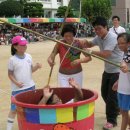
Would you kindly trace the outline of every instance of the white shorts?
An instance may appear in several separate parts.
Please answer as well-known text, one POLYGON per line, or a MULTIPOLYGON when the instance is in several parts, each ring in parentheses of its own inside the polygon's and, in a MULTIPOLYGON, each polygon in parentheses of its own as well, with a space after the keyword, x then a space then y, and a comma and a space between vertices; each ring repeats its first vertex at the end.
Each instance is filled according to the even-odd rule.
POLYGON ((81 71, 80 73, 70 75, 66 75, 64 74, 58 73, 58 85, 61 87, 70 87, 68 80, 70 78, 74 78, 77 83, 78 83, 81 88, 82 86, 83 75, 81 71))

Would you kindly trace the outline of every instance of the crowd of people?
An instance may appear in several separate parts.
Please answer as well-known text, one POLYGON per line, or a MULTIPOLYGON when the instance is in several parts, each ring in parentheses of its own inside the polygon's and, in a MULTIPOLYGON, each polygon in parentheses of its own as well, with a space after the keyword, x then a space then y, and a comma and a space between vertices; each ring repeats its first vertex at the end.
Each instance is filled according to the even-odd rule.
MULTIPOLYGON (((120 18, 117 16, 113 16, 112 20, 113 22, 113 26, 109 31, 107 21, 104 17, 96 17, 92 24, 96 34, 92 41, 88 41, 85 39, 81 40, 75 37, 76 33, 76 29, 74 25, 70 24, 66 24, 63 29, 61 33, 62 39, 61 41, 69 45, 82 49, 87 52, 82 54, 85 56, 82 58, 80 57, 81 53, 80 51, 76 50, 65 45, 60 44, 56 44, 52 52, 48 58, 48 63, 52 68, 55 64, 55 58, 57 54, 59 54, 60 62, 59 72, 58 79, 60 87, 67 87, 71 86, 77 90, 76 92, 78 95, 78 99, 74 97, 75 100, 78 101, 83 100, 82 87, 82 68, 81 64, 84 63, 91 62, 92 58, 91 55, 93 54, 101 57, 117 64, 121 64, 120 68, 105 61, 104 64, 104 71, 102 75, 101 88, 101 95, 104 101, 105 105, 106 122, 103 126, 103 130, 110 130, 117 126, 117 118, 120 112, 122 116, 121 130, 126 130, 128 125, 130 129, 130 119, 128 113, 130 109, 130 74, 129 70, 130 66, 130 34, 126 33, 124 29, 119 25, 120 18), (98 46, 100 50, 98 51, 88 49, 94 46, 98 46)), ((32 78, 32 73, 43 66, 39 63, 35 65, 32 64, 32 59, 30 55, 26 53, 27 46, 28 40, 21 36, 14 36, 11 42, 11 52, 12 56, 9 60, 8 71, 8 75, 11 82, 12 96, 13 96, 24 91, 33 90, 35 89, 35 84, 32 78)), ((47 105, 50 98, 52 98, 50 104, 61 104, 62 102, 58 97, 58 95, 55 95, 48 85, 46 88, 43 88, 43 96, 39 103, 40 104, 47 105)), ((15 104, 11 103, 11 109, 9 113, 7 124, 7 130, 12 130, 14 120, 16 112, 15 104)))
MULTIPOLYGON (((20 35, 25 37, 29 43, 31 42, 35 42, 43 40, 46 40, 46 38, 40 37, 36 35, 26 31, 20 29, 5 25, 1 24, 0 27, 0 45, 7 45, 11 44, 11 40, 13 37, 14 36, 20 35)), ((39 32, 39 33, 52 38, 56 38, 57 39, 60 33, 60 28, 61 24, 57 23, 53 24, 48 23, 50 24, 45 23, 47 24, 42 24, 34 23, 36 24, 32 23, 34 24, 21 24, 18 26, 26 27, 24 28, 30 29, 34 31, 39 32)), ((88 24, 82 23, 79 24, 75 23, 74 24, 77 29, 78 27, 77 32, 77 37, 82 37, 93 36, 96 34, 94 34, 92 26, 88 24)))

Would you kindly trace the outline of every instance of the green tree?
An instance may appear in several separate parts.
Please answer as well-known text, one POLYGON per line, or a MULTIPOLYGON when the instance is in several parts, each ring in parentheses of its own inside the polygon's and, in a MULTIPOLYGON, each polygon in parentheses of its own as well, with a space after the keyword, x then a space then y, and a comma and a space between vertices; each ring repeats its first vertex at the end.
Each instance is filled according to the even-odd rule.
POLYGON ((73 11, 74 17, 79 17, 80 13, 80 0, 72 0, 71 5, 73 11))
POLYGON ((112 11, 111 4, 110 0, 82 0, 82 16, 86 18, 91 22, 92 22, 95 17, 98 16, 102 16, 106 18, 107 19, 109 19, 111 17, 112 11))
MULTIPOLYGON (((80 8, 80 0, 72 0, 71 4, 72 8, 76 9, 74 10, 79 10, 80 8)), ((81 0, 81 1, 82 1, 83 0, 81 0)))
MULTIPOLYGON (((60 18, 64 18, 66 10, 67 10, 67 6, 60 6, 57 11, 56 16, 60 18)), ((70 9, 67 17, 74 17, 73 11, 71 7, 70 9)))
POLYGON ((22 5, 23 5, 28 2, 26 1, 28 0, 19 0, 22 5))
POLYGON ((24 16, 27 17, 27 16, 32 17, 37 17, 44 16, 44 12, 42 3, 36 2, 33 2, 29 3, 25 3, 24 6, 24 16))
POLYGON ((23 15, 23 7, 20 3, 19 1, 9 0, 5 1, 0 3, 0 17, 4 17, 3 16, 7 17, 11 17, 15 15, 16 16, 22 15, 21 16, 23 15))

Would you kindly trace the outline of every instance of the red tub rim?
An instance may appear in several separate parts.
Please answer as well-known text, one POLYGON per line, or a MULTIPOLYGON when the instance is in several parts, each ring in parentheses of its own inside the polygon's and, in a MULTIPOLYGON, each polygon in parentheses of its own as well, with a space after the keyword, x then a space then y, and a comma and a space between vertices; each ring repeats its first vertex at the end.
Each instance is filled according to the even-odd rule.
MULTIPOLYGON (((42 108, 48 109, 63 108, 74 107, 84 105, 90 103, 94 101, 98 98, 98 93, 95 91, 93 91, 89 89, 85 89, 83 90, 87 90, 93 93, 95 95, 90 98, 85 100, 72 103, 66 104, 62 104, 58 105, 60 104, 56 105, 42 105, 36 104, 38 105, 34 104, 23 103, 19 101, 18 102, 14 96, 12 99, 13 103, 17 104, 15 105, 17 106, 27 108, 33 108, 44 109, 42 108)), ((16 96, 17 98, 17 95, 16 96)))

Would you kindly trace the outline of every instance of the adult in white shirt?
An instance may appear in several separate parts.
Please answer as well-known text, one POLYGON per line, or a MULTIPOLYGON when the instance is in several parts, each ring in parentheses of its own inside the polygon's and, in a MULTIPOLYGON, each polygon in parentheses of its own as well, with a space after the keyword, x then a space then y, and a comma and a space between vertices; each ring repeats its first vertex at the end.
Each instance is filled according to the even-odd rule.
POLYGON ((121 26, 120 25, 120 18, 117 16, 113 16, 112 19, 113 27, 109 29, 109 31, 114 33, 118 35, 119 34, 127 31, 124 30, 126 29, 121 26))

